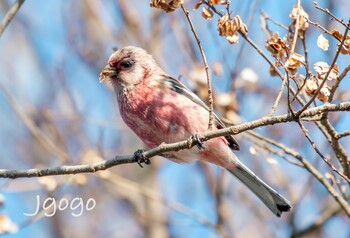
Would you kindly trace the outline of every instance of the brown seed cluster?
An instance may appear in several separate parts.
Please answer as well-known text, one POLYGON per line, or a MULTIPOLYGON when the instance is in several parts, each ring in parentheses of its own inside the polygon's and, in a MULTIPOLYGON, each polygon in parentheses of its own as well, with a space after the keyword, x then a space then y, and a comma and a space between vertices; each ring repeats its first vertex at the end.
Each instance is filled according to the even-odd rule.
POLYGON ((314 64, 314 69, 316 73, 316 75, 314 75, 310 78, 306 80, 305 86, 305 90, 308 95, 313 96, 316 92, 319 86, 322 82, 326 76, 329 70, 331 71, 330 72, 327 78, 327 81, 323 86, 320 91, 317 95, 317 98, 322 101, 325 102, 327 101, 329 96, 330 96, 330 89, 332 82, 334 82, 338 77, 338 66, 336 63, 331 70, 329 65, 325 62, 318 62, 314 64))
POLYGON ((208 8, 203 7, 202 10, 202 17, 206 19, 207 20, 211 20, 213 17, 213 12, 208 8))
POLYGON ((302 66, 304 62, 305 59, 304 56, 295 52, 292 52, 289 57, 286 61, 284 66, 287 70, 292 78, 296 76, 297 68, 302 66))
MULTIPOLYGON (((285 39, 279 37, 278 33, 276 33, 266 41, 266 48, 276 59, 275 65, 278 67, 284 65, 284 67, 288 72, 290 77, 296 78, 297 68, 302 66, 305 60, 304 56, 295 52, 291 52, 291 50, 287 44, 285 39)), ((309 16, 308 15, 301 6, 297 5, 293 7, 292 11, 289 16, 293 20, 292 24, 297 28, 299 33, 305 31, 309 26, 308 20, 309 16)), ((271 75, 277 75, 273 67, 272 66, 269 70, 271 75)))
POLYGON ((215 5, 222 4, 227 1, 222 2, 224 1, 218 0, 209 0, 209 2, 211 5, 215 5))
MULTIPOLYGON (((267 43, 265 46, 268 51, 271 52, 272 56, 276 58, 276 66, 278 67, 282 65, 281 63, 283 62, 286 69, 289 73, 291 77, 295 77, 296 76, 297 68, 303 65, 304 61, 304 56, 294 52, 291 53, 290 50, 289 46, 286 44, 285 40, 279 37, 278 33, 275 33, 275 34, 265 42, 267 43)), ((271 66, 269 71, 271 75, 275 75, 275 71, 271 66)))
MULTIPOLYGON (((239 32, 245 35, 248 34, 248 30, 246 25, 244 24, 239 15, 234 15, 236 16, 232 17, 227 13, 221 17, 218 21, 218 27, 219 35, 221 36, 225 36, 229 43, 232 44, 237 44, 239 39, 239 32)), ((203 7, 202 10, 202 17, 206 19, 207 20, 211 20, 213 17, 213 11, 212 11, 210 6, 219 5, 227 5, 229 1, 215 0, 209 0, 209 7, 203 7)), ((200 0, 195 4, 194 9, 195 10, 199 8, 203 3, 204 5, 204 1, 200 0)))
MULTIPOLYGON (((340 48, 340 53, 343 54, 350 54, 350 35, 347 35, 345 39, 344 43, 341 49, 340 48)), ((342 41, 344 37, 338 30, 332 30, 331 33, 334 37, 340 41, 342 41)), ((341 43, 338 43, 338 47, 340 44, 341 43)))
MULTIPOLYGON (((324 79, 330 69, 330 66, 325 62, 318 62, 314 64, 314 71, 315 69, 317 79, 322 80, 324 79)), ((339 72, 337 63, 335 63, 335 64, 331 70, 329 75, 328 76, 327 80, 332 81, 337 79, 338 75, 339 72)))
MULTIPOLYGON (((313 96, 316 92, 319 86, 319 80, 317 80, 315 76, 312 77, 306 80, 305 87, 305 91, 309 96, 313 96)), ((319 93, 317 94, 317 98, 323 102, 325 102, 327 101, 329 96, 330 96, 330 90, 328 86, 323 86, 319 93)))
MULTIPOLYGON (((219 5, 226 5, 228 4, 227 0, 224 1, 220 0, 209 0, 208 2, 210 6, 219 5)), ((202 0, 200 0, 195 4, 194 9, 195 10, 196 10, 205 2, 202 0)))
POLYGON ((238 32, 240 32, 247 35, 248 31, 247 27, 242 21, 238 14, 232 18, 227 14, 223 15, 218 21, 218 27, 219 35, 221 36, 225 36, 228 41, 230 44, 234 44, 238 43, 239 37, 238 32))
POLYGON ((292 11, 289 16, 292 20, 293 18, 295 25, 299 16, 299 20, 297 28, 300 30, 298 31, 304 31, 309 27, 309 23, 308 22, 309 16, 304 10, 301 5, 299 9, 299 7, 297 6, 299 5, 295 5, 292 10, 292 11))
POLYGON ((171 12, 178 8, 183 4, 183 0, 151 0, 150 5, 152 7, 160 9, 166 12, 167 13, 171 12))
POLYGON ((285 41, 281 38, 280 39, 279 35, 277 31, 273 36, 266 41, 267 42, 266 46, 265 46, 268 51, 271 52, 272 56, 276 58, 278 58, 284 60, 286 57, 290 52, 290 50, 285 41))

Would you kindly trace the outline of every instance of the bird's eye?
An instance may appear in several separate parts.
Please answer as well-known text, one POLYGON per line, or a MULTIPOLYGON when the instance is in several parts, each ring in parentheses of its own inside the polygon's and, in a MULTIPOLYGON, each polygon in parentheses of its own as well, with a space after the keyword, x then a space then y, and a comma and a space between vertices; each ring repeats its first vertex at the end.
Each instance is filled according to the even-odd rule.
POLYGON ((120 64, 120 67, 123 69, 127 69, 131 68, 134 62, 131 60, 124 60, 126 61, 122 61, 120 64))

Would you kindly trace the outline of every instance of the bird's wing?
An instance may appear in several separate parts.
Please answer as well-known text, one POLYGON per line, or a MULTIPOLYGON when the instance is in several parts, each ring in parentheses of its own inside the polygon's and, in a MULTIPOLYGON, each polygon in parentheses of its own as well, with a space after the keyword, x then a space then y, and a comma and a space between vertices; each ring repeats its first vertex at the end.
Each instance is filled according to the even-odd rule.
MULTIPOLYGON (((185 96, 192 101, 205 109, 209 111, 209 109, 207 105, 196 95, 182 83, 176 79, 170 76, 166 75, 162 75, 162 79, 161 82, 164 86, 169 88, 172 90, 185 96)), ((232 135, 228 135, 230 136, 225 136, 229 143, 229 147, 233 150, 239 150, 240 148, 237 142, 232 135)), ((216 123, 215 123, 217 128, 220 129, 227 127, 225 125, 219 117, 214 113, 213 114, 214 118, 216 123)))

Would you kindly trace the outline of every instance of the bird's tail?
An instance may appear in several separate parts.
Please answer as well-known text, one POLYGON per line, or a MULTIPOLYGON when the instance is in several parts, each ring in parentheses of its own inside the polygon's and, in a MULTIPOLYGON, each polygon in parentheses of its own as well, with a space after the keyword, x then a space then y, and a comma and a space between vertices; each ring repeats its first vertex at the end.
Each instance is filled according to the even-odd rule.
POLYGON ((243 164, 237 159, 236 163, 234 168, 228 168, 227 170, 241 181, 263 202, 276 216, 280 217, 283 212, 287 212, 292 208, 289 201, 283 197, 279 194, 273 189, 264 182, 243 164))

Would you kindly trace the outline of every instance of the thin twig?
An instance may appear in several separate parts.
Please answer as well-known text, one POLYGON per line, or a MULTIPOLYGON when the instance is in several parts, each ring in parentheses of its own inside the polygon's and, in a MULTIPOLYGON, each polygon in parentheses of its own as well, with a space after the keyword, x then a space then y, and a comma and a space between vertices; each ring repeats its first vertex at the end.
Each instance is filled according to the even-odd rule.
POLYGON ((100 178, 105 180, 115 185, 129 190, 134 193, 139 194, 143 196, 153 200, 158 201, 162 204, 174 210, 194 219, 198 223, 203 225, 208 226, 220 232, 220 231, 216 229, 216 225, 209 220, 209 219, 204 216, 197 213, 188 207, 180 203, 175 201, 167 200, 162 194, 155 191, 151 189, 133 181, 129 180, 115 174, 110 174, 107 176, 99 176, 100 178))
POLYGON ((297 122, 302 130, 305 136, 312 146, 315 151, 323 160, 331 169, 345 180, 349 183, 350 183, 350 179, 345 175, 342 173, 331 164, 328 160, 322 153, 318 148, 315 143, 311 138, 307 130, 304 126, 300 121, 297 121, 297 122))
POLYGON ((292 43, 291 52, 292 54, 295 50, 296 45, 299 29, 299 25, 301 14, 300 16, 301 9, 300 4, 301 6, 300 0, 298 0, 297 5, 297 9, 298 9, 297 13, 297 17, 295 27, 294 35, 292 43))
POLYGON ((10 93, 8 93, 6 89, 1 85, 0 84, 0 89, 7 100, 13 109, 15 111, 34 138, 36 138, 41 145, 54 155, 58 156, 60 159, 67 160, 69 157, 68 153, 67 153, 59 147, 57 145, 53 140, 49 137, 34 123, 33 119, 29 117, 20 105, 10 93))
MULTIPOLYGON (((284 78, 284 76, 279 69, 264 53, 248 36, 239 32, 242 37, 260 54, 268 63, 275 71, 279 77, 283 80, 284 78)), ((298 95, 297 98, 300 104, 303 105, 304 105, 304 102, 298 95)), ((292 95, 294 95, 296 94, 294 89, 291 89, 292 95)))
POLYGON ((332 86, 330 92, 330 94, 327 101, 330 102, 334 101, 333 100, 333 98, 337 89, 341 82, 345 77, 350 70, 350 64, 348 65, 347 65, 341 74, 337 78, 335 82, 332 86))
POLYGON ((343 137, 350 136, 350 131, 344 131, 346 132, 337 133, 335 137, 337 139, 339 139, 343 137))
POLYGON ((246 138, 259 146, 263 149, 282 158, 288 162, 296 166, 300 167, 304 167, 303 164, 297 161, 291 159, 286 155, 285 150, 283 150, 280 148, 279 147, 280 151, 277 150, 272 148, 269 146, 267 145, 270 144, 276 146, 277 142, 271 139, 261 135, 253 131, 248 131, 247 133, 249 136, 250 137, 246 136, 246 138), (255 140, 251 139, 254 138, 255 138, 255 140))
POLYGON ((309 24, 310 23, 312 25, 313 25, 319 28, 325 33, 326 33, 331 36, 338 40, 338 39, 333 36, 332 33, 318 23, 316 22, 314 22, 307 18, 305 18, 309 24))
POLYGON ((8 25, 14 17, 19 10, 22 5, 23 4, 25 0, 17 0, 6 14, 0 24, 0 36, 1 38, 2 34, 8 25))
POLYGON ((307 73, 306 71, 306 76, 303 81, 301 85, 299 86, 297 82, 296 83, 297 87, 297 91, 292 100, 293 103, 295 100, 297 95, 301 92, 304 87, 306 83, 307 78, 310 77, 311 72, 310 67, 308 55, 308 51, 306 43, 306 34, 304 30, 303 32, 303 36, 301 40, 303 45, 304 53, 305 62, 305 66, 307 73))
POLYGON ((272 116, 276 109, 279 104, 283 94, 284 89, 286 85, 287 81, 288 80, 287 75, 285 75, 280 89, 275 101, 270 112, 269 112, 267 116, 272 116))
POLYGON ((306 32, 304 31, 301 33, 303 34, 302 37, 301 41, 302 41, 304 52, 305 63, 307 72, 307 74, 310 74, 311 73, 309 61, 308 55, 308 51, 306 41, 306 32))
MULTIPOLYGON (((327 80, 329 75, 330 75, 331 71, 333 68, 340 53, 340 51, 344 44, 346 37, 343 37, 343 38, 339 46, 335 55, 328 71, 320 85, 319 84, 318 88, 315 93, 309 101, 304 105, 302 109, 299 110, 296 114, 296 116, 299 116, 303 111, 307 109, 316 98, 318 94, 321 90, 327 80)), ((345 33, 344 31, 344 36, 346 36, 348 32, 349 28, 346 28, 345 33)), ((348 27, 350 24, 350 19, 348 22, 348 27)))
POLYGON ((262 10, 260 10, 261 14, 263 17, 265 19, 270 21, 276 25, 287 31, 289 30, 288 27, 287 27, 284 25, 278 22, 271 18, 262 10))
POLYGON ((221 17, 224 15, 224 14, 216 9, 214 5, 211 4, 207 1, 203 1, 203 3, 207 5, 211 10, 221 17))
MULTIPOLYGON (((232 72, 238 72, 241 67, 241 63, 244 62, 240 60, 243 56, 244 58, 244 49, 246 45, 245 42, 242 42, 241 47, 240 47, 236 57, 235 63, 232 72)), ((252 23, 254 18, 254 14, 256 11, 256 9, 260 0, 254 0, 256 1, 252 1, 252 3, 250 7, 251 9, 249 12, 251 16, 250 17, 247 22, 247 28, 250 29, 252 23)), ((234 77, 230 77, 233 79, 234 79, 234 77)))
POLYGON ((324 12, 330 16, 331 16, 331 19, 333 19, 337 21, 343 25, 344 27, 349 28, 349 25, 344 23, 344 20, 342 19, 337 18, 336 16, 329 11, 329 9, 325 9, 319 6, 317 2, 315 0, 314 2, 315 8, 320 10, 324 12))
POLYGON ((213 103, 212 86, 211 79, 210 75, 209 68, 204 51, 201 44, 200 40, 197 34, 191 19, 189 15, 189 11, 185 9, 185 8, 182 3, 181 6, 181 7, 187 19, 194 36, 196 40, 202 57, 205 70, 207 78, 208 90, 209 113, 209 118, 208 129, 211 130, 212 130, 214 125, 213 122, 213 107, 214 101, 213 103))
MULTIPOLYGON (((293 110, 291 105, 290 94, 291 89, 292 89, 290 85, 290 80, 288 70, 286 70, 287 86, 287 102, 288 112, 291 113, 292 116, 295 117, 295 114, 293 110)), ((295 94, 295 98, 297 95, 298 94, 295 94)))

